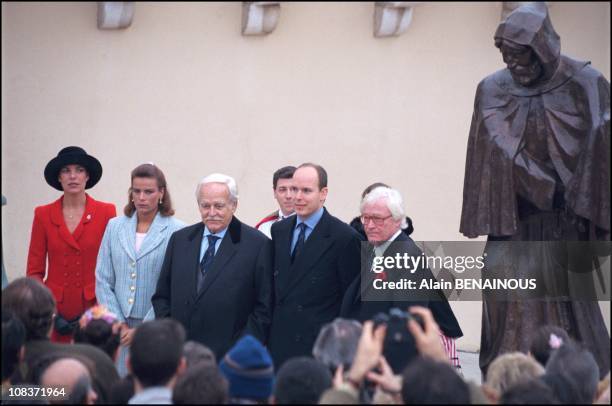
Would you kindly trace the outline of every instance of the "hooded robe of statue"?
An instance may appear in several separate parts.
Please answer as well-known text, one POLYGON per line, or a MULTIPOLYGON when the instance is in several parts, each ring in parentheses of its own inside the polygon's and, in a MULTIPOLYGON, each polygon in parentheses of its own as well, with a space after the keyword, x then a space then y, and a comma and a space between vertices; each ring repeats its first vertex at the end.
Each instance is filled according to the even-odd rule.
MULTIPOLYGON (((545 4, 532 4, 518 7, 499 26, 495 34, 496 41, 505 40, 531 48, 542 65, 542 76, 528 88, 516 83, 507 67, 481 80, 477 88, 468 143, 460 231, 467 237, 488 236, 489 245, 491 241, 577 241, 610 240, 610 83, 588 63, 560 55, 560 39, 551 24, 545 4)), ((493 301, 484 294, 480 362, 483 373, 497 355, 510 351, 528 351, 531 333, 541 325, 552 324, 565 328, 571 336, 583 342, 597 358, 602 376, 610 369, 610 341, 597 301, 562 300, 493 301)), ((546 272, 546 264, 539 264, 538 272, 546 272)))

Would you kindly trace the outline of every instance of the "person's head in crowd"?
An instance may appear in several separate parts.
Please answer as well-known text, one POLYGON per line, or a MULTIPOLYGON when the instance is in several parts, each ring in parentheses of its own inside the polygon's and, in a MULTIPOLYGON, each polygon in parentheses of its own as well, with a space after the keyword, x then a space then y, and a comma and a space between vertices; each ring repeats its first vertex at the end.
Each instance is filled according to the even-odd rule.
POLYGON ((185 331, 181 324, 171 319, 163 319, 146 322, 137 327, 129 351, 128 368, 134 376, 136 383, 136 392, 145 388, 163 386, 171 388, 174 384, 177 376, 181 374, 185 368, 185 361, 182 354, 185 337, 185 331))
POLYGON ((531 380, 539 377, 544 374, 544 368, 537 361, 523 353, 517 352, 513 352, 498 356, 490 365, 487 372, 486 381, 487 385, 499 393, 503 393, 508 388, 524 380, 531 380))
POLYGON ((40 379, 40 386, 47 387, 57 388, 61 387, 65 388, 65 397, 60 398, 55 400, 51 400, 51 403, 66 404, 94 404, 98 396, 93 389, 90 374, 87 368, 81 361, 74 358, 60 358, 49 365, 42 373, 40 379))
POLYGON ((273 173, 273 185, 274 197, 277 202, 282 213, 285 216, 292 214, 294 210, 294 205, 295 191, 292 178, 296 168, 293 166, 284 166, 273 173))
POLYGON ((326 365, 333 374, 340 365, 343 365, 345 371, 348 371, 354 358, 362 331, 362 326, 358 321, 340 318, 336 318, 333 322, 328 323, 322 327, 313 347, 313 357, 325 365, 326 365))
MULTIPOLYGON (((363 238, 367 239, 362 222, 361 221, 361 216, 357 216, 351 221, 349 225, 355 229, 363 238)), ((385 183, 379 182, 375 182, 366 187, 362 192, 361 196, 361 200, 372 190, 377 187, 391 187, 385 183)))
POLYGON ((546 373, 544 377, 545 382, 552 388, 562 403, 591 403, 595 400, 599 379, 599 368, 593 356, 588 350, 577 344, 573 343, 566 343, 552 353, 546 366, 546 373))
POLYGON ((249 401, 262 404, 268 403, 270 399, 274 385, 274 369, 272 359, 267 349, 254 337, 250 335, 246 335, 236 342, 236 343, 228 352, 219 363, 219 369, 229 383, 229 394, 231 403, 239 403, 245 401, 249 401))
POLYGON ((560 327, 552 325, 544 325, 537 329, 532 336, 530 345, 529 354, 535 358, 542 366, 546 366, 551 353, 565 343, 569 342, 570 338, 565 330, 560 327))
POLYGON ((467 384, 470 394, 470 404, 497 404, 499 399, 499 394, 495 391, 489 388, 485 385, 478 384, 472 380, 466 380, 465 383, 467 384))
POLYGON ((53 319, 55 310, 55 301, 52 294, 49 289, 36 279, 23 277, 12 281, 2 292, 2 309, 12 311, 17 318, 21 320, 25 328, 25 338, 26 342, 33 340, 48 339, 51 332, 53 319))
POLYGON ((405 404, 466 404, 470 402, 470 392, 468 386, 463 380, 448 363, 439 362, 425 357, 416 357, 405 369, 402 376, 402 399, 405 404))
POLYGON ((502 393, 498 403, 501 404, 560 404, 559 400, 558 400, 550 387, 544 383, 541 379, 536 378, 534 379, 526 380, 512 386, 502 393))
POLYGON ((185 359, 186 363, 186 368, 189 369, 203 362, 211 364, 216 366, 216 359, 215 355, 210 348, 198 342, 194 341, 187 341, 183 347, 183 355, 185 359))
POLYGON ((127 404, 130 399, 134 396, 135 389, 135 385, 134 378, 132 374, 128 374, 128 375, 116 382, 111 386, 110 391, 108 403, 111 404, 127 404))
POLYGON ((21 383, 37 385, 42 385, 44 374, 51 365, 60 360, 68 358, 76 360, 87 369, 89 378, 86 381, 84 378, 79 381, 73 392, 73 396, 66 396, 61 399, 55 399, 66 403, 83 403, 84 396, 89 393, 89 389, 93 390, 97 399, 96 403, 106 403, 108 397, 109 387, 105 384, 107 377, 101 375, 95 376, 101 372, 92 360, 83 354, 66 352, 61 350, 57 351, 52 351, 54 350, 40 353, 29 359, 23 381, 21 383))
POLYGON ((307 357, 298 357, 290 359, 284 363, 278 372, 276 379, 276 385, 274 389, 274 403, 279 404, 316 404, 319 400, 324 391, 332 386, 332 376, 327 367, 317 360, 307 357))
POLYGON ((361 218, 368 241, 376 245, 389 240, 400 230, 407 227, 406 217, 404 207, 403 199, 399 191, 386 187, 376 187, 363 198, 360 205, 361 218))
POLYGON ((203 177, 196 189, 196 197, 201 215, 202 221, 211 233, 217 233, 228 227, 237 208, 238 202, 238 194, 237 185, 235 179, 227 175, 216 173, 203 177))
POLYGON ((65 195, 84 193, 86 189, 92 188, 100 180, 103 170, 99 161, 94 157, 88 154, 83 148, 76 146, 69 146, 60 150, 56 156, 48 162, 44 170, 45 179, 49 185, 59 191, 63 191, 65 195))
POLYGON ((228 402, 228 384, 226 380, 215 365, 207 362, 203 362, 195 365, 187 370, 184 374, 179 377, 173 390, 172 398, 173 404, 223 404, 228 402))
POLYGON ((110 312, 102 305, 96 305, 86 311, 81 317, 75 332, 74 339, 75 343, 81 343, 90 344, 99 348, 107 354, 111 359, 116 360, 120 341, 121 330, 121 325, 116 315, 110 312))
POLYGON ((140 165, 131 171, 131 185, 128 191, 128 202, 124 209, 124 213, 127 217, 131 217, 136 211, 141 216, 145 216, 149 214, 153 215, 158 212, 163 216, 172 216, 175 212, 172 206, 172 203, 165 176, 161 169, 153 163, 149 162, 140 165))
MULTIPOLYGON (((366 187, 363 191, 361 195, 361 200, 363 200, 370 192, 379 187, 387 188, 391 189, 391 186, 381 182, 375 182, 366 187)), ((361 216, 358 216, 351 221, 350 225, 361 235, 367 239, 363 224, 361 221, 361 216)), ((411 218, 406 216, 405 219, 405 225, 402 225, 402 231, 408 236, 412 234, 414 230, 413 224, 411 218)))
POLYGON ((293 183, 296 190, 294 207, 297 215, 302 219, 306 219, 323 207, 328 193, 327 180, 327 172, 322 166, 311 163, 304 163, 297 168, 293 176, 293 183))
POLYGON ((36 385, 40 384, 42 374, 51 364, 60 359, 66 357, 66 355, 60 352, 50 351, 52 352, 46 352, 35 356, 28 364, 26 369, 26 373, 24 377, 24 383, 32 384, 36 385))
POLYGON ((25 329, 20 319, 16 317, 12 311, 3 309, 2 312, 2 386, 10 385, 13 374, 17 371, 24 354, 25 333, 25 329))

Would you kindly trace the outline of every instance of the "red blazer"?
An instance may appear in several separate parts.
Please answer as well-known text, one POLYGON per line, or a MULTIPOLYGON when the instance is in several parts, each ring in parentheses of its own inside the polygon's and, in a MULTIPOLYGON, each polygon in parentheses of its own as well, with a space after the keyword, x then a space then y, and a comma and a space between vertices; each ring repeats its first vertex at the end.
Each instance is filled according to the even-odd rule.
POLYGON ((98 252, 108 221, 117 215, 114 204, 96 201, 86 194, 86 207, 81 221, 71 235, 63 218, 62 207, 63 196, 51 204, 37 207, 34 216, 27 265, 27 276, 39 279, 52 291, 56 301, 58 313, 68 320, 74 319, 96 303, 95 292, 95 271, 98 252), (45 268, 48 258, 48 269, 45 268))

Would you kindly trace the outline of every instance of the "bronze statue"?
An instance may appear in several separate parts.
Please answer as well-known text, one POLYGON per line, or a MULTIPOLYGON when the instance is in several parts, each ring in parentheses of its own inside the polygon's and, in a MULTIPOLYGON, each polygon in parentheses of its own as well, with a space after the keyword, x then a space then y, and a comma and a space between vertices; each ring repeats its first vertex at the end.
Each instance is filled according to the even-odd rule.
MULTIPOLYGON (((610 240, 610 83, 589 64, 560 54, 560 40, 551 23, 545 3, 527 3, 516 9, 499 25, 494 37, 507 67, 483 79, 477 88, 468 143, 460 231, 467 237, 488 236, 487 245, 494 241, 589 241, 610 240)), ((610 341, 598 303, 593 300, 542 300, 496 301, 484 294, 480 362, 483 374, 496 355, 510 351, 527 351, 532 333, 541 325, 550 324, 561 326, 590 350, 598 361, 602 377, 610 368, 610 341)))

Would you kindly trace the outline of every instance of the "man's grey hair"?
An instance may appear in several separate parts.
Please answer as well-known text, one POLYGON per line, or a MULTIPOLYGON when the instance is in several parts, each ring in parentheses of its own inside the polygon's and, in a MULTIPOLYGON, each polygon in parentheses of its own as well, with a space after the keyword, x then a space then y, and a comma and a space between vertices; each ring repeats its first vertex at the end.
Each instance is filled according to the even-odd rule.
POLYGON ((401 225, 399 226, 403 229, 408 226, 405 213, 403 199, 399 191, 395 189, 387 187, 376 187, 362 199, 360 206, 360 212, 363 212, 364 206, 367 204, 371 204, 381 199, 384 199, 387 207, 391 213, 394 220, 401 220, 401 225))
POLYGON ((187 341, 183 347, 183 356, 185 357, 187 365, 187 370, 203 362, 208 363, 212 365, 216 365, 216 359, 215 355, 210 348, 198 342, 194 341, 187 341))
POLYGON ((200 192, 203 185, 210 183, 223 183, 228 187, 229 191, 229 198, 231 202, 237 203, 238 199, 238 194, 236 182, 234 178, 230 176, 224 174, 218 173, 214 173, 205 177, 201 180, 197 186, 195 194, 198 202, 200 197, 200 192))
POLYGON ((354 320, 340 318, 336 318, 333 322, 327 324, 322 327, 317 338, 312 351, 314 358, 326 365, 331 371, 335 371, 339 365, 343 365, 346 372, 348 370, 354 359, 358 344, 362 331, 362 326, 358 321, 354 320))

